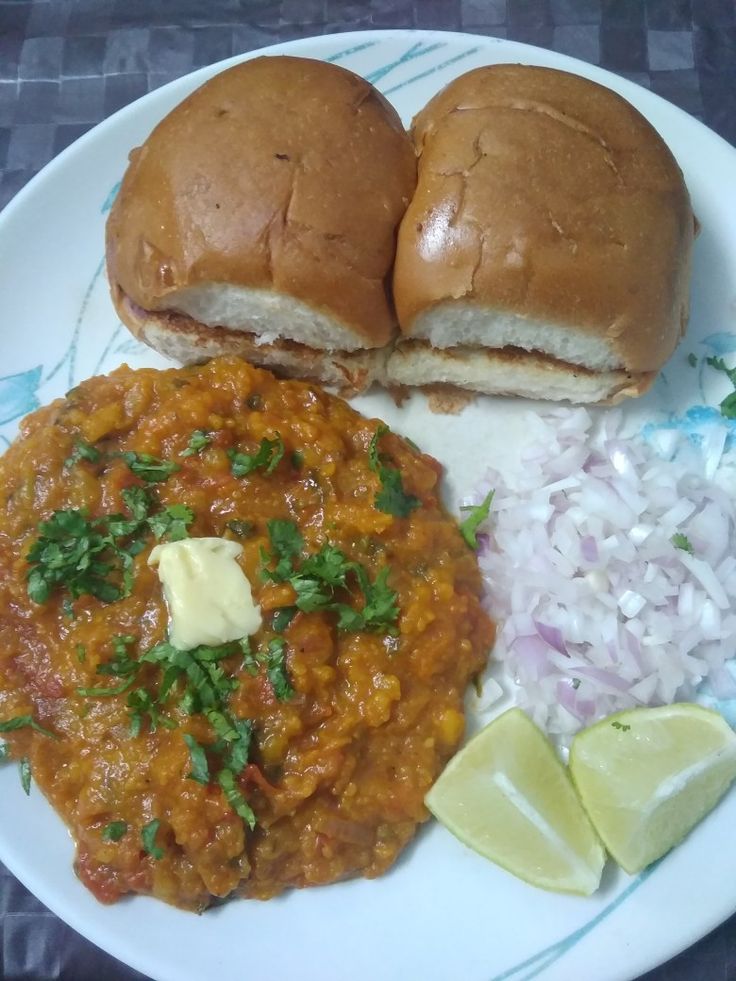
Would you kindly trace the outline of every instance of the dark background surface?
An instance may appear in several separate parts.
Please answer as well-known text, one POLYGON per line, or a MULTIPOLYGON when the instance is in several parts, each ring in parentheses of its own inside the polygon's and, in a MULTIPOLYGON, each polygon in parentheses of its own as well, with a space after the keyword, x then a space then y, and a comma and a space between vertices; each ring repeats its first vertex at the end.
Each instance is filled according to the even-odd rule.
MULTIPOLYGON (((622 74, 677 104, 736 145, 736 0, 353 0, 33 0, 0 0, 0 209, 47 162, 97 122, 147 92, 194 69, 242 52, 293 38, 360 29, 387 28, 445 29, 507 38, 554 49, 622 74)), ((7 981, 134 981, 142 978, 86 942, 42 906, 0 865, 0 976, 7 981)), ((736 917, 676 959, 646 975, 646 981, 736 981, 736 917)), ((569 981, 596 981, 594 964, 588 978, 569 981)))

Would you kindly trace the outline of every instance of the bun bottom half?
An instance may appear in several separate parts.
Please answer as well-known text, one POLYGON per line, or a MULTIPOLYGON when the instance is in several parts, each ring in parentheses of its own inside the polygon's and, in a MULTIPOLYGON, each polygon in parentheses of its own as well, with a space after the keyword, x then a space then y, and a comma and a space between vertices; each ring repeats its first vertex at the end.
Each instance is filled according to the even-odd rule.
POLYGON ((555 401, 614 404, 627 398, 641 395, 650 388, 656 376, 656 372, 632 374, 623 370, 593 371, 581 366, 561 361, 541 353, 510 347, 496 349, 473 346, 461 346, 443 349, 433 348, 427 341, 405 341, 399 343, 388 359, 385 381, 390 385, 410 386, 447 385, 472 392, 494 395, 508 395, 555 401))
POLYGON ((273 340, 266 343, 259 341, 258 335, 245 330, 206 325, 180 312, 146 310, 136 305, 118 286, 111 289, 113 302, 119 317, 135 337, 166 357, 184 365, 201 363, 218 356, 237 356, 258 367, 266 368, 281 376, 305 379, 334 387, 345 397, 365 391, 375 381, 384 381, 388 348, 381 348, 346 351, 317 349, 291 340, 273 340))

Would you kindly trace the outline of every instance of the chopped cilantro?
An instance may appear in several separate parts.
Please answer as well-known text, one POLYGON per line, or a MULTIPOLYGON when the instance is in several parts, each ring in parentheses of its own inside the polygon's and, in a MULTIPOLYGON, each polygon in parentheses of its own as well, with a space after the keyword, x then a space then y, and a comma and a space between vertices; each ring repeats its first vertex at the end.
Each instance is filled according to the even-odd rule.
POLYGON ((675 533, 671 538, 671 542, 675 547, 692 555, 693 553, 693 547, 687 536, 681 533, 675 533))
POLYGON ((293 469, 298 471, 302 469, 304 457, 302 452, 294 450, 291 455, 291 464, 293 469))
POLYGON ((28 715, 16 716, 10 719, 0 723, 0 733, 5 733, 28 727, 38 733, 53 739, 58 740, 58 736, 35 721, 29 713, 28 715))
POLYGON ((182 457, 189 457, 198 454, 212 442, 213 436, 201 430, 194 430, 191 435, 186 449, 179 454, 182 457))
POLYGON ((688 364, 692 367, 696 367, 698 362, 697 356, 692 352, 688 355, 687 360, 688 364))
POLYGON ((272 685, 275 696, 279 701, 286 701, 294 695, 294 690, 289 679, 286 667, 286 642, 281 638, 275 638, 268 643, 266 659, 266 670, 267 676, 272 685))
POLYGON ((161 860, 164 856, 164 851, 160 846, 156 845, 156 837, 160 824, 160 819, 153 819, 141 828, 141 838, 144 850, 155 860, 161 860))
POLYGON ((239 537, 246 538, 250 536, 255 529, 255 524, 253 521, 237 519, 227 521, 226 528, 239 537))
POLYGON ((240 773, 248 763, 253 733, 253 723, 247 719, 231 718, 232 724, 238 738, 231 741, 229 751, 226 755, 226 761, 230 769, 236 773, 240 773))
POLYGON ((32 772, 30 762, 25 756, 19 762, 19 772, 21 785, 26 795, 30 795, 32 772))
POLYGON ((140 454, 133 452, 125 452, 121 454, 132 473, 148 483, 163 482, 180 469, 179 465, 174 462, 161 460, 149 454, 140 454))
POLYGON ((210 781, 209 768, 205 749, 198 743, 194 737, 187 733, 183 737, 190 753, 192 768, 187 777, 203 785, 207 785, 210 781))
POLYGON ((272 570, 264 570, 264 575, 276 582, 282 582, 288 579, 293 573, 293 561, 301 552, 304 545, 304 540, 295 522, 287 519, 274 519, 266 522, 272 551, 272 558, 276 560, 276 567, 272 570))
POLYGON ((721 413, 725 418, 736 419, 736 367, 728 368, 723 358, 719 357, 708 357, 705 362, 713 368, 726 374, 729 380, 735 388, 735 392, 732 392, 721 401, 720 406, 721 413))
POLYGON ((362 611, 363 629, 370 631, 386 630, 390 632, 388 628, 396 622, 399 612, 396 600, 398 594, 388 586, 389 567, 385 566, 379 573, 374 582, 370 583, 362 567, 356 567, 356 571, 365 599, 365 605, 362 611))
POLYGON ((124 503, 130 512, 133 518, 138 522, 144 521, 147 517, 153 505, 151 491, 139 486, 133 486, 123 490, 121 494, 124 503))
POLYGON ((55 512, 50 519, 39 524, 39 537, 28 552, 27 559, 32 567, 28 574, 28 592, 31 599, 38 603, 46 602, 56 586, 64 585, 75 599, 86 593, 106 602, 117 600, 122 596, 122 589, 107 577, 116 570, 114 559, 115 546, 110 537, 98 530, 98 522, 91 522, 80 510, 61 510, 55 512))
MULTIPOLYGON (((398 616, 395 592, 387 586, 388 568, 384 568, 372 584, 362 565, 348 559, 342 551, 330 543, 325 543, 318 552, 305 557, 297 569, 294 562, 304 546, 304 541, 295 523, 288 520, 267 521, 272 550, 272 554, 263 553, 264 561, 276 560, 276 568, 263 570, 263 575, 275 582, 289 582, 297 593, 296 608, 307 613, 330 609, 338 614, 338 629, 349 631, 390 631, 398 616), (354 575, 364 596, 364 607, 361 612, 335 599, 337 590, 349 590, 348 576, 354 575)), ((280 632, 274 621, 274 630, 280 632)))
POLYGON ((260 468, 267 474, 271 474, 284 456, 285 448, 280 436, 277 432, 274 439, 262 438, 258 451, 254 454, 249 454, 232 449, 227 451, 231 462, 231 471, 234 477, 243 477, 260 468))
POLYGON ((76 646, 76 651, 77 659, 79 663, 84 663, 86 659, 86 648, 84 644, 78 643, 76 646))
POLYGON ((135 677, 131 677, 117 685, 102 687, 80 687, 76 689, 76 693, 83 697, 92 698, 109 697, 118 695, 130 689, 135 681, 135 677))
POLYGON ((471 512, 459 526, 462 537, 471 549, 476 550, 478 546, 477 535, 477 528, 488 518, 495 491, 490 490, 481 504, 473 506, 462 507, 461 510, 471 512))
POLYGON ((101 453, 92 445, 83 440, 79 439, 75 443, 70 456, 64 462, 64 467, 69 468, 73 466, 82 459, 92 463, 98 462, 101 457, 101 453))
POLYGON ((614 720, 610 723, 612 727, 621 731, 628 732, 631 728, 631 726, 627 724, 623 724, 617 720, 614 720))
POLYGON ((296 614, 298 609, 294 606, 287 606, 276 610, 272 619, 272 629, 277 633, 283 633, 291 622, 296 614))
POLYGON ((572 682, 572 687, 575 691, 576 690, 580 687, 581 682, 581 678, 573 678, 571 684, 572 682))
POLYGON ((378 443, 381 437, 390 431, 387 426, 380 423, 369 445, 368 454, 370 469, 377 474, 381 483, 381 490, 375 494, 374 505, 379 511, 403 518, 408 517, 412 511, 420 506, 421 502, 416 496, 409 494, 404 490, 402 476, 400 470, 386 465, 385 458, 380 455, 378 449, 378 443))
POLYGON ((124 677, 137 672, 139 667, 138 662, 130 657, 127 648, 136 642, 132 635, 119 635, 112 638, 113 658, 108 662, 104 662, 97 667, 97 674, 110 675, 124 677))
POLYGON ((228 802, 237 815, 243 819, 252 831, 256 824, 256 818, 252 809, 245 799, 243 795, 236 785, 233 772, 227 768, 223 768, 218 774, 218 781, 228 802))
POLYGON ((140 734, 144 720, 148 715, 150 731, 155 732, 159 725, 170 729, 175 728, 175 723, 163 716, 158 706, 158 702, 146 688, 136 688, 128 694, 127 704, 131 720, 130 725, 131 736, 136 737, 140 734))
POLYGON ((104 841, 113 842, 119 842, 128 830, 128 826, 126 822, 122 820, 118 820, 109 823, 102 829, 101 836, 104 841))
POLYGON ((194 512, 188 507, 182 504, 175 504, 166 507, 160 512, 146 519, 156 539, 160 540, 165 536, 172 542, 179 541, 188 537, 188 526, 194 521, 194 512))
POLYGON ((10 755, 10 749, 7 743, 3 742, 0 745, 0 764, 8 760, 10 755))

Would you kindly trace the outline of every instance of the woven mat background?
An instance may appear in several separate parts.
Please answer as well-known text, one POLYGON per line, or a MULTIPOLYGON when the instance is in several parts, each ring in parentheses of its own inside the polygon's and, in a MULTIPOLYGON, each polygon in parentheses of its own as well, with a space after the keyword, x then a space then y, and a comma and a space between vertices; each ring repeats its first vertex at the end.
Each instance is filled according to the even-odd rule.
MULTIPOLYGON (((360 29, 404 27, 455 30, 513 39, 557 50, 622 74, 672 101, 736 144, 736 2, 732 0, 277 0, 34 0, 0 0, 0 209, 58 152, 105 117, 151 90, 198 67, 275 42, 306 36, 360 29)), ((131 981, 142 978, 82 939, 47 911, 0 865, 0 975, 7 981, 131 981)), ((646 981, 736 981, 736 917, 673 961, 646 975, 646 981)), ((569 981, 596 981, 594 964, 589 978, 569 981)))

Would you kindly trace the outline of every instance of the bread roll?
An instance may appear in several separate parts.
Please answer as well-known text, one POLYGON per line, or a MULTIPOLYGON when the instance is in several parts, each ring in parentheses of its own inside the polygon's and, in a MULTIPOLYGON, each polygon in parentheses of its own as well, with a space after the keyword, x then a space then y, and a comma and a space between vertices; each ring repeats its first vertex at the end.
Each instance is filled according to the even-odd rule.
POLYGON ((415 152, 396 112, 371 84, 337 65, 295 57, 261 57, 235 66, 214 77, 173 110, 132 156, 107 224, 107 266, 113 300, 121 319, 136 335, 161 352, 189 364, 222 353, 240 354, 256 364, 358 390, 367 386, 385 362, 385 347, 395 335, 395 317, 387 280, 392 268, 397 227, 415 187, 415 152))
POLYGON ((394 295, 403 338, 387 364, 390 381, 416 384, 444 382, 477 391, 580 401, 612 401, 646 391, 683 334, 687 322, 690 265, 694 220, 685 183, 673 156, 652 126, 626 100, 592 81, 552 69, 499 64, 471 71, 448 85, 415 118, 412 132, 418 158, 418 186, 400 228, 394 275, 394 295))

